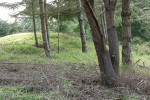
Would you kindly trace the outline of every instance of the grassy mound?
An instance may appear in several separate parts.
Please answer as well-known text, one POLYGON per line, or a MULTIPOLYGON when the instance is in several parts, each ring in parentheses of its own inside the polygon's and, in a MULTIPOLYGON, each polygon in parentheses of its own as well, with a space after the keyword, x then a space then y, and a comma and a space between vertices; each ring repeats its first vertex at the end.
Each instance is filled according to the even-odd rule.
MULTIPOLYGON (((88 41, 88 48, 89 52, 85 54, 84 55, 81 51, 81 41, 79 37, 76 37, 65 34, 60 34, 60 54, 57 53, 58 43, 58 35, 55 33, 51 33, 51 44, 53 57, 51 58, 46 58, 45 55, 44 50, 40 48, 37 48, 33 45, 35 44, 34 37, 33 33, 19 33, 21 34, 16 34, 3 37, 0 38, 0 55, 1 53, 0 61, 3 62, 9 62, 35 63, 39 63, 58 64, 62 64, 66 63, 73 64, 77 63, 89 65, 97 65, 97 59, 94 47, 92 41, 88 41)), ((150 59, 150 47, 149 42, 143 42, 142 39, 138 38, 134 38, 133 41, 133 58, 134 62, 140 61, 137 63, 149 67, 150 59)), ((42 44, 42 37, 40 33, 38 33, 38 38, 39 44, 42 44)))
MULTIPOLYGON (((46 58, 45 55, 44 50, 40 48, 36 48, 34 45, 35 41, 34 42, 34 37, 33 33, 19 33, 21 34, 16 34, 7 36, 0 38, 0 50, 1 48, 0 55, 1 53, 0 61, 3 62, 14 62, 18 63, 22 62, 33 63, 53 63, 58 64, 67 63, 72 64, 76 63, 87 64, 94 65, 92 64, 97 64, 97 60, 96 55, 93 44, 91 41, 88 41, 88 45, 89 53, 85 54, 84 55, 81 51, 81 41, 79 37, 74 37, 64 34, 60 34, 60 54, 57 53, 57 49, 58 47, 57 45, 58 37, 56 33, 52 33, 51 36, 51 42, 53 57, 51 58, 46 58)), ((38 40, 41 45, 42 43, 42 38, 40 33, 38 33, 38 40)))

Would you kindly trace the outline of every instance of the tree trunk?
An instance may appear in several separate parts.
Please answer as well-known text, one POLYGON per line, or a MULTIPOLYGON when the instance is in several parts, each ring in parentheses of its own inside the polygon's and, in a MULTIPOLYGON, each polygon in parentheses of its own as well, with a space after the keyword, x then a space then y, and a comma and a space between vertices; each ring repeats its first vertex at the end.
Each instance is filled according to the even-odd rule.
POLYGON ((44 5, 43 0, 39 0, 40 10, 41 26, 42 33, 43 45, 47 58, 48 57, 52 56, 51 55, 50 47, 48 42, 48 38, 46 32, 46 27, 45 16, 44 5))
POLYGON ((109 51, 110 55, 112 64, 117 75, 118 73, 119 75, 119 44, 118 40, 117 33, 114 21, 115 9, 115 5, 116 7, 117 0, 103 0, 106 12, 106 17, 107 29, 108 35, 109 51))
POLYGON ((104 34, 102 34, 102 33, 99 26, 98 22, 94 14, 93 7, 94 9, 94 0, 89 0, 91 1, 85 0, 83 0, 84 6, 88 20, 91 28, 93 40, 97 55, 100 69, 102 80, 103 84, 107 85, 108 86, 114 86, 115 82, 116 82, 117 76, 112 65, 110 56, 105 44, 104 38, 104 34))
POLYGON ((105 12, 103 8, 103 6, 101 11, 104 12, 101 16, 101 19, 102 31, 104 33, 105 39, 105 43, 108 44, 108 36, 107 31, 106 18, 105 12))
MULTIPOLYGON (((58 49, 58 55, 60 52, 60 11, 58 10, 57 17, 57 25, 58 37, 58 46, 57 51, 58 49)), ((57 0, 57 5, 58 9, 59 9, 60 9, 60 5, 59 0, 57 0)))
POLYGON ((89 50, 87 48, 86 37, 84 25, 84 21, 83 10, 83 6, 81 5, 83 5, 81 1, 82 0, 78 0, 77 9, 78 7, 78 17, 80 30, 80 34, 82 45, 82 52, 85 53, 89 50))
POLYGON ((47 37, 49 46, 51 47, 50 42, 50 41, 49 28, 48 29, 48 25, 49 27, 48 22, 47 9, 47 7, 46 2, 48 1, 44 0, 44 5, 45 13, 45 17, 46 29, 47 37))
POLYGON ((132 65, 132 61, 131 52, 132 51, 131 48, 131 25, 130 18, 131 14, 130 7, 130 0, 122 0, 122 32, 123 36, 122 47, 122 61, 123 65, 131 66, 132 65))
POLYGON ((34 0, 32 0, 32 14, 33 24, 34 32, 35 42, 35 46, 38 47, 38 40, 37 36, 36 29, 35 16, 34 4, 34 0))
MULTIPOLYGON (((60 52, 60 14, 58 10, 57 22, 58 21, 57 23, 58 27, 57 26, 58 36, 58 55, 60 52)), ((58 6, 59 8, 59 3, 58 6)))

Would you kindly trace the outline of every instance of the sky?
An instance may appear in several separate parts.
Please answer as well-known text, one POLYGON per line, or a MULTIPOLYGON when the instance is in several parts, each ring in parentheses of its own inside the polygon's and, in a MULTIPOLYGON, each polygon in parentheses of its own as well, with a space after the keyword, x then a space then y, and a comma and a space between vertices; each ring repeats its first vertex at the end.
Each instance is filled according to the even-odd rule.
MULTIPOLYGON (((13 14, 23 9, 24 8, 19 9, 11 10, 7 8, 1 7, 0 6, 0 11, 1 15, 0 13, 0 19, 3 20, 7 21, 7 22, 11 23, 15 21, 15 18, 10 17, 10 14, 13 14)), ((19 2, 22 0, 0 0, 0 4, 1 2, 5 2, 12 3, 19 2)))
MULTIPOLYGON (((13 23, 15 20, 15 18, 13 18, 9 15, 13 14, 18 13, 16 12, 21 11, 25 8, 21 7, 23 8, 20 8, 13 10, 7 8, 1 7, 0 8, 0 20, 2 20, 6 21, 10 23, 13 23)), ((17 2, 21 2, 23 0, 0 0, 0 4, 2 2, 13 3, 17 2)), ((47 2, 50 2, 54 0, 52 0, 47 0, 47 2)))

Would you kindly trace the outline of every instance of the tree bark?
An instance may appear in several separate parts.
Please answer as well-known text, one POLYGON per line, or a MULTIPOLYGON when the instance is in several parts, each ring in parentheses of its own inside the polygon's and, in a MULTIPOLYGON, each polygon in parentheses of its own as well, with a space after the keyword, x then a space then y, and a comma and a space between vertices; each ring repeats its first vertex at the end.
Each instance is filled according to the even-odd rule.
POLYGON ((93 40, 97 55, 100 69, 102 81, 103 83, 104 84, 108 86, 114 86, 117 78, 117 76, 114 70, 113 65, 112 65, 110 56, 105 44, 104 38, 104 34, 102 34, 102 33, 99 26, 98 22, 94 14, 93 7, 94 9, 94 0, 82 0, 84 4, 84 6, 88 20, 91 28, 93 40))
POLYGON ((115 9, 115 5, 116 7, 117 0, 103 0, 106 12, 106 17, 107 29, 108 35, 109 51, 110 55, 112 64, 117 75, 118 73, 119 75, 119 44, 118 40, 117 33, 114 21, 115 9))
POLYGON ((103 8, 103 6, 101 11, 104 12, 101 16, 101 19, 102 31, 104 33, 105 39, 105 43, 108 44, 108 37, 107 30, 106 19, 105 10, 103 8))
POLYGON ((78 7, 78 17, 80 30, 80 34, 82 45, 82 52, 85 53, 89 50, 87 48, 86 37, 84 24, 83 8, 83 6, 81 5, 83 5, 81 1, 82 0, 78 0, 77 9, 78 7))
POLYGON ((131 53, 132 49, 131 51, 131 24, 130 19, 131 15, 130 6, 130 0, 122 0, 122 32, 123 36, 122 40, 123 38, 122 45, 122 61, 123 65, 131 66, 132 64, 132 59, 131 55, 132 57, 131 53))
POLYGON ((49 28, 48 22, 47 9, 47 3, 46 5, 47 1, 48 0, 44 0, 44 4, 45 14, 45 18, 46 30, 47 37, 49 46, 51 47, 50 42, 50 38, 49 30, 48 26, 49 28))
POLYGON ((41 25, 42 34, 43 44, 44 49, 47 57, 50 57, 51 56, 51 52, 50 47, 48 41, 48 39, 46 31, 46 26, 45 17, 44 4, 43 0, 39 0, 40 9, 40 13, 41 25))
POLYGON ((32 16, 33 22, 34 34, 35 42, 35 46, 38 47, 38 40, 37 36, 36 29, 35 17, 35 13, 34 4, 34 0, 32 0, 32 16))

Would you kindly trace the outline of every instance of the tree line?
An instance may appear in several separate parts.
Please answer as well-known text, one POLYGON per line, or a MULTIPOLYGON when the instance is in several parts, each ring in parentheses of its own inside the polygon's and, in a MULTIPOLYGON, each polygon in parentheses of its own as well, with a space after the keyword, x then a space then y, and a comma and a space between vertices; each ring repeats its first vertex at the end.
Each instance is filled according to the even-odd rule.
MULTIPOLYGON (((95 14, 94 5, 94 0, 80 0, 82 1, 78 1, 78 15, 80 27, 80 31, 82 44, 82 50, 83 52, 87 52, 86 39, 84 30, 84 24, 82 12, 82 5, 84 6, 87 18, 88 19, 92 34, 94 44, 98 59, 101 75, 102 80, 103 84, 107 85, 108 86, 114 86, 117 80, 117 78, 119 74, 119 56, 119 46, 117 33, 115 25, 115 8, 117 1, 115 0, 103 0, 104 4, 105 11, 104 13, 106 16, 106 23, 108 39, 108 43, 109 51, 106 47, 105 37, 103 32, 101 31, 99 23, 95 14)), ((131 58, 131 27, 130 18, 131 14, 130 9, 130 1, 126 0, 122 0, 122 27, 123 25, 122 31, 123 31, 122 58, 123 64, 126 65, 131 66, 132 61, 131 58)), ((47 30, 47 13, 45 7, 46 9, 46 0, 39 0, 40 10, 41 26, 43 41, 43 46, 45 50, 46 56, 50 57, 51 52, 50 47, 50 42, 48 39, 49 33, 45 30, 47 30)))

